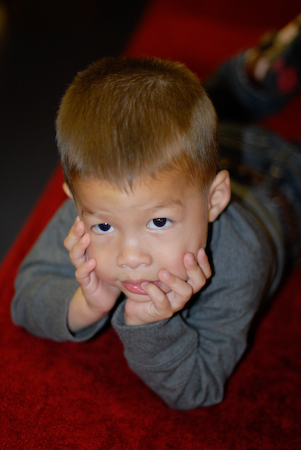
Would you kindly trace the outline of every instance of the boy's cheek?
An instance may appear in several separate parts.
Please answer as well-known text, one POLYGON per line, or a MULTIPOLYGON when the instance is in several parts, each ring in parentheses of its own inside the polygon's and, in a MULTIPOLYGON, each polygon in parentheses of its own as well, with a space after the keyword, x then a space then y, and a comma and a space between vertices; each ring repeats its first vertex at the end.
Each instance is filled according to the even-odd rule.
POLYGON ((96 267, 95 271, 99 277, 98 273, 101 273, 107 269, 110 264, 109 258, 106 255, 104 251, 101 251, 100 253, 99 249, 95 249, 92 242, 88 248, 87 247, 86 253, 89 260, 93 258, 96 260, 96 267))
POLYGON ((109 285, 117 287, 120 289, 120 285, 116 284, 116 279, 113 279, 112 274, 112 270, 109 269, 108 265, 103 262, 96 259, 97 263, 96 265, 95 272, 96 276, 102 281, 109 285))
POLYGON ((103 258, 104 260, 104 256, 105 252, 103 247, 102 245, 100 250, 100 247, 99 242, 95 241, 95 237, 93 234, 86 231, 90 236, 91 240, 90 244, 87 249, 86 252, 87 255, 89 259, 95 258, 98 263, 100 263, 103 258))
POLYGON ((177 257, 179 258, 175 258, 169 263, 171 264, 166 264, 166 266, 161 268, 167 270, 173 275, 185 281, 187 280, 187 273, 184 264, 184 254, 186 253, 180 253, 182 254, 177 257))
POLYGON ((88 259, 91 259, 95 257, 93 249, 93 246, 90 244, 86 251, 86 253, 88 257, 88 259))

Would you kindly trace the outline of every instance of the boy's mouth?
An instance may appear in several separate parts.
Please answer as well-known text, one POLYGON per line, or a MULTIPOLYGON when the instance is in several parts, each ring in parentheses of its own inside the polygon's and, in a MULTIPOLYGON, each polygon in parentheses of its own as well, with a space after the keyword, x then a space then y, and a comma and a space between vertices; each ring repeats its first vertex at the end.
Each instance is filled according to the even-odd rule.
MULTIPOLYGON (((149 295, 142 289, 144 288, 140 285, 144 282, 147 282, 147 280, 136 280, 134 281, 123 281, 122 284, 128 291, 135 294, 144 295, 149 295)), ((156 280, 158 281, 150 281, 154 284, 158 286, 161 284, 160 280, 156 280)))

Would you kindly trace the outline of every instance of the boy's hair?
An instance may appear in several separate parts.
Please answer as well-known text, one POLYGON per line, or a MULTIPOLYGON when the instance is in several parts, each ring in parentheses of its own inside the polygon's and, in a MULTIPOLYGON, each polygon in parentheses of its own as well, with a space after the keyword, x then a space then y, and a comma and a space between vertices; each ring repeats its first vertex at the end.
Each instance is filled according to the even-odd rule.
POLYGON ((132 185, 132 181, 148 175, 154 177, 174 170, 191 182, 206 190, 217 173, 218 163, 217 132, 217 122, 215 110, 196 76, 180 63, 151 58, 109 57, 92 64, 84 72, 79 72, 63 97, 56 122, 58 145, 65 179, 74 196, 74 182, 91 178, 96 178, 106 181, 122 189, 132 185))

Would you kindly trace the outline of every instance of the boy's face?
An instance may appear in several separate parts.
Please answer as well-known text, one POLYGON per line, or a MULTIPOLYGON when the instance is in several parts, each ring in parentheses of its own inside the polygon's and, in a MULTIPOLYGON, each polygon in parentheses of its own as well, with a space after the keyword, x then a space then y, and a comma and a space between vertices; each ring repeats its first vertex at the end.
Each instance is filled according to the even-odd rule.
POLYGON ((95 258, 97 263, 95 271, 98 277, 105 282, 118 288, 127 296, 142 302, 149 299, 141 287, 141 283, 147 281, 155 283, 166 293, 171 290, 158 279, 158 273, 161 269, 165 269, 183 280, 187 279, 186 271, 183 264, 184 253, 191 252, 196 256, 199 249, 206 246, 208 227, 208 197, 202 194, 198 188, 188 183, 185 179, 175 175, 167 175, 158 179, 147 178, 143 181, 134 184, 133 189, 126 192, 120 190, 106 182, 92 179, 78 183, 75 185, 77 205, 87 233, 91 235, 91 243, 87 250, 88 259, 95 258))

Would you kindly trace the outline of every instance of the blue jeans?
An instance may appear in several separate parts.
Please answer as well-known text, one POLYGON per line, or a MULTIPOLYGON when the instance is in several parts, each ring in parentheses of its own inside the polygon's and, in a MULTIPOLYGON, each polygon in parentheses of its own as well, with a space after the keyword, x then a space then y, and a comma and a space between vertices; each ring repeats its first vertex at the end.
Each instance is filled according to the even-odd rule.
POLYGON ((284 107, 287 102, 287 97, 271 90, 268 92, 252 84, 249 80, 244 69, 245 61, 245 53, 242 53, 223 64, 217 72, 206 82, 204 86, 216 109, 220 120, 234 120, 238 122, 244 122, 265 117, 278 112, 284 107))
POLYGON ((221 159, 221 168, 226 168, 230 171, 231 177, 241 185, 247 186, 259 203, 264 205, 275 218, 282 228, 284 240, 278 239, 277 246, 282 245, 283 249, 279 250, 281 254, 295 257, 301 255, 301 147, 296 144, 288 143, 275 134, 266 130, 249 124, 251 121, 279 111, 285 105, 285 100, 271 95, 250 83, 244 71, 244 54, 241 54, 227 62, 212 76, 204 86, 216 109, 220 120, 219 139, 221 159))

